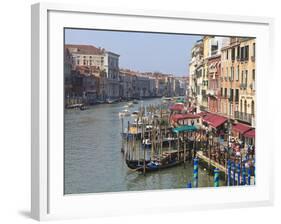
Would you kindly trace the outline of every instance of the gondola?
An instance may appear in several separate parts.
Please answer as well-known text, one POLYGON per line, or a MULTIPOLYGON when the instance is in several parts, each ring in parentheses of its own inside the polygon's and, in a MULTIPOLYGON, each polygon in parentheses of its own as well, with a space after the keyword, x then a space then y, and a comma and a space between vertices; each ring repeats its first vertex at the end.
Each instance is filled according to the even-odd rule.
MULTIPOLYGON (((137 169, 142 168, 144 164, 142 163, 145 161, 141 160, 140 161, 136 160, 130 160, 126 159, 126 164, 128 167, 128 168, 136 170, 137 169)), ((146 160, 146 164, 150 163, 150 160, 146 160)))

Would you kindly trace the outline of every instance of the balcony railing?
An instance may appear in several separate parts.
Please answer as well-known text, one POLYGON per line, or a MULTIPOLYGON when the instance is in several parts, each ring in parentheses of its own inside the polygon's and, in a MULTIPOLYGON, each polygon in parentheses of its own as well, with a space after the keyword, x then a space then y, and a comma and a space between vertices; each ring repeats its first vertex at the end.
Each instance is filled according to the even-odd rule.
POLYGON ((254 116, 251 114, 246 113, 237 111, 236 110, 234 114, 235 118, 235 119, 246 122, 252 125, 254 124, 254 116))

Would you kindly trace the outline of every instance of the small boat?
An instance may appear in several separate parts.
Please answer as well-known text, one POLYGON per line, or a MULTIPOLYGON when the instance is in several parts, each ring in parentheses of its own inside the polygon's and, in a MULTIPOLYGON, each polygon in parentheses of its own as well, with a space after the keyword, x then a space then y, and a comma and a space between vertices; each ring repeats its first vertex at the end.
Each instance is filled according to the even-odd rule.
POLYGON ((133 107, 133 103, 132 102, 128 102, 127 106, 129 107, 133 107))
POLYGON ((109 104, 112 104, 116 102, 115 100, 109 98, 105 101, 109 104))
POLYGON ((130 114, 130 112, 126 109, 122 110, 124 111, 119 112, 119 116, 129 116, 130 114))
MULTIPOLYGON (((143 160, 130 160, 126 159, 126 166, 127 164, 128 168, 133 169, 135 170, 140 168, 141 170, 142 166, 143 168, 144 162, 143 160)), ((146 160, 146 164, 150 163, 150 160, 146 160)))
POLYGON ((87 110, 89 108, 87 107, 83 104, 78 108, 81 110, 87 110))
MULTIPOLYGON (((146 161, 145 166, 145 172, 151 172, 160 170, 165 169, 179 165, 183 163, 183 160, 177 160, 173 158, 164 163, 161 162, 156 160, 146 161)), ((144 166, 143 161, 133 160, 126 160, 126 163, 129 168, 140 172, 144 172, 144 166)))
POLYGON ((138 116, 139 115, 139 111, 136 111, 132 112, 131 116, 138 116))
POLYGON ((138 104, 138 100, 134 99, 133 102, 133 104, 138 104))
POLYGON ((72 109, 79 108, 79 109, 85 105, 83 104, 70 104, 72 105, 68 105, 67 104, 66 109, 72 109))

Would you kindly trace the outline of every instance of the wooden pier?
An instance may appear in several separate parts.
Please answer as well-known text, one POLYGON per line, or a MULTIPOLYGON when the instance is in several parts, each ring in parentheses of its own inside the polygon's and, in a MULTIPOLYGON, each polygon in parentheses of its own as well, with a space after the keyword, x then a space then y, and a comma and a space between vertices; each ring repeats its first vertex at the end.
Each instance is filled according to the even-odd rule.
POLYGON ((213 160, 208 158, 207 156, 203 155, 203 152, 201 151, 199 151, 195 154, 199 157, 198 158, 202 160, 208 164, 210 164, 212 167, 217 168, 221 171, 225 173, 227 172, 226 167, 225 167, 217 162, 216 162, 213 160))

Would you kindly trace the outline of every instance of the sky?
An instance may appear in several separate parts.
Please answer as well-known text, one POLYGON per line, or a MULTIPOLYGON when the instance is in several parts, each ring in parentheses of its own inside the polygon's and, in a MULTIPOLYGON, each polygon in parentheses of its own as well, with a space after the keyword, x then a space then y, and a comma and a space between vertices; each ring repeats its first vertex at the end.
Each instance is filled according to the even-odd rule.
POLYGON ((100 47, 120 55, 119 62, 119 67, 142 72, 161 72, 167 74, 172 74, 176 76, 184 76, 188 75, 188 66, 191 56, 191 49, 196 42, 202 37, 198 36, 192 35, 167 34, 135 32, 111 31, 77 29, 65 29, 65 44, 78 44, 93 45, 96 47, 100 47))

